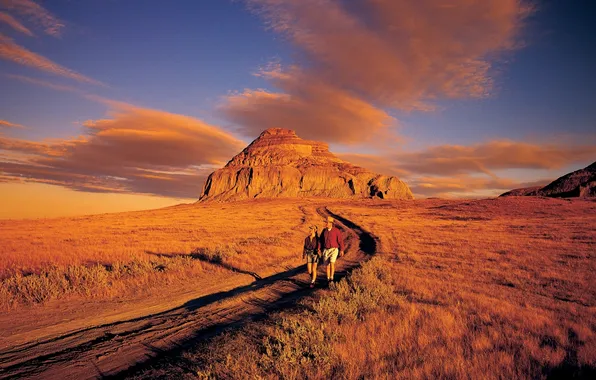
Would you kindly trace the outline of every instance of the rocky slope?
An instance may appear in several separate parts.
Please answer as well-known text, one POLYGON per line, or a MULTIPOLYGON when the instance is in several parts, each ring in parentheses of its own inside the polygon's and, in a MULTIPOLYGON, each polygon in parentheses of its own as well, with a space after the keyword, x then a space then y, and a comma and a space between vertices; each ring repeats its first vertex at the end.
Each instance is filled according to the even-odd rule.
POLYGON ((520 188, 514 189, 500 195, 501 196, 528 196, 537 195, 537 192, 542 189, 542 186, 533 186, 535 187, 520 188))
POLYGON ((502 196, 535 196, 558 197, 580 197, 584 198, 589 197, 596 197, 596 161, 586 168, 578 170, 563 176, 543 187, 539 187, 525 188, 512 190, 501 195, 502 196))
POLYGON ((231 159, 225 167, 214 172, 208 177, 200 197, 200 201, 213 200, 236 200, 263 197, 304 197, 317 196, 337 198, 362 198, 375 197, 393 199, 413 199, 413 195, 407 185, 396 177, 377 174, 339 159, 330 152, 326 143, 304 140, 298 137, 294 131, 280 128, 272 128, 265 131, 240 153, 231 159))

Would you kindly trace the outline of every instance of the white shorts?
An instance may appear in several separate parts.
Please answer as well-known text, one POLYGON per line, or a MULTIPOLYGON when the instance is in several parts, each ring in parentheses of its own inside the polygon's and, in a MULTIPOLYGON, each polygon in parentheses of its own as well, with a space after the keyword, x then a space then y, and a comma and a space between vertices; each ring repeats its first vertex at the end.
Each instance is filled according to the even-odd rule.
POLYGON ((339 252, 338 248, 331 248, 327 249, 324 249, 323 252, 322 257, 324 262, 327 263, 335 263, 338 256, 339 252))

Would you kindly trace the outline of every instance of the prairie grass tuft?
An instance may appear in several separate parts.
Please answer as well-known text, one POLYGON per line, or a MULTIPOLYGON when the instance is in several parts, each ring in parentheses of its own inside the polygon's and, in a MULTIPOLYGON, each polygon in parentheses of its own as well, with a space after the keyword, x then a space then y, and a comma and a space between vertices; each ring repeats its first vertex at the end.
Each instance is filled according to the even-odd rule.
POLYGON ((64 268, 54 267, 27 275, 18 274, 0 281, 0 309, 7 310, 12 309, 20 305, 27 305, 42 304, 48 301, 65 297, 76 294, 88 297, 109 296, 118 291, 122 288, 122 281, 132 283, 142 278, 147 282, 159 283, 159 275, 165 272, 184 274, 186 269, 201 270, 200 262, 193 261, 190 257, 174 257, 159 257, 150 260, 138 258, 128 262, 118 262, 108 265, 93 264, 89 266, 77 265, 68 266, 64 268))

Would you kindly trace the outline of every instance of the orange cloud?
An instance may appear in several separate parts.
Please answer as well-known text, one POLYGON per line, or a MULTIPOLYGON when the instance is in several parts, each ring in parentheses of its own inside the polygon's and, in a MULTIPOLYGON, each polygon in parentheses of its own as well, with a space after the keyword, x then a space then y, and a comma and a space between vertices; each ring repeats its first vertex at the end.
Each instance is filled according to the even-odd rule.
POLYGON ((412 173, 399 167, 399 162, 392 157, 380 155, 370 154, 348 153, 335 153, 339 158, 372 171, 379 174, 402 177, 406 177, 412 173))
POLYGON ((7 128, 22 128, 20 129, 26 128, 26 127, 22 125, 9 122, 5 120, 0 120, 0 128, 4 127, 7 128))
POLYGON ((30 51, 21 46, 17 45, 13 40, 6 36, 0 34, 0 58, 7 60, 12 61, 21 65, 28 66, 43 71, 75 80, 79 82, 102 86, 106 86, 103 83, 78 73, 60 65, 44 57, 30 51))
POLYGON ((85 135, 77 139, 38 142, 0 137, 0 149, 30 155, 19 161, 0 160, 0 168, 4 176, 20 177, 32 182, 58 184, 73 189, 86 191, 142 193, 176 197, 198 197, 204 179, 215 167, 222 166, 232 156, 241 150, 244 143, 218 128, 191 117, 121 104, 111 114, 109 119, 88 121, 83 124, 86 130, 85 135))
POLYGON ((285 36, 298 50, 299 63, 284 71, 279 68, 258 74, 270 81, 279 93, 249 90, 229 96, 222 107, 223 114, 240 126, 241 130, 254 136, 265 127, 274 126, 291 128, 308 138, 318 137, 331 142, 355 143, 371 137, 373 133, 386 131, 386 126, 396 122, 381 107, 403 110, 434 110, 433 101, 440 98, 477 98, 489 95, 493 87, 494 76, 492 65, 499 55, 519 46, 518 39, 523 21, 530 11, 524 0, 453 0, 446 4, 432 0, 371 0, 360 2, 345 2, 334 0, 245 0, 251 10, 260 15, 270 29, 285 36))
POLYGON ((23 16, 28 18, 29 21, 42 28, 46 34, 56 37, 60 36, 61 30, 64 26, 62 22, 52 14, 40 5, 30 0, 0 0, 0 5, 5 9, 10 10, 23 16))
POLYGON ((34 36, 34 34, 17 20, 9 14, 8 14, 4 12, 0 12, 0 22, 2 22, 8 25, 17 31, 30 36, 34 36))
POLYGON ((281 33, 291 40, 305 55, 313 79, 322 80, 363 95, 367 99, 393 108, 408 109, 417 108, 421 101, 438 98, 483 97, 492 90, 491 62, 495 55, 515 48, 522 22, 530 10, 525 1, 513 0, 451 0, 448 4, 430 0, 369 0, 357 5, 333 0, 247 0, 249 6, 260 14, 274 31, 281 33))
POLYGON ((302 138, 348 143, 361 142, 372 137, 374 133, 382 130, 393 123, 394 119, 384 111, 336 87, 329 86, 322 82, 312 82, 297 70, 289 74, 276 71, 264 72, 260 74, 271 79, 285 93, 272 93, 262 90, 246 90, 242 93, 230 95, 220 109, 227 118, 237 123, 241 131, 250 136, 255 136, 270 127, 281 127, 296 130, 302 138), (365 128, 367 133, 361 133, 365 128))
POLYGON ((11 74, 5 74, 6 77, 26 83, 50 88, 59 91, 73 92, 75 93, 84 94, 84 92, 72 86, 62 85, 42 80, 21 75, 11 74))
POLYGON ((551 182, 552 178, 529 182, 522 182, 505 178, 496 178, 478 177, 466 175, 459 175, 454 177, 421 177, 409 182, 411 189, 415 196, 419 197, 462 198, 470 198, 496 196, 506 191, 517 188, 536 186, 543 186, 551 182))
POLYGON ((591 145, 533 144, 511 141, 491 141, 486 143, 476 144, 471 146, 445 145, 433 147, 421 152, 399 154, 394 158, 401 168, 410 172, 443 175, 452 175, 466 173, 483 173, 494 177, 493 171, 498 170, 515 168, 520 169, 557 169, 573 163, 591 160, 596 154, 596 145, 591 145))
POLYGON ((591 162, 596 154, 596 145, 563 143, 557 144, 533 144, 511 141, 490 141, 469 146, 447 145, 431 147, 419 152, 412 152, 381 156, 364 154, 338 154, 340 158, 382 174, 395 175, 406 181, 416 196, 436 196, 441 197, 468 196, 492 196, 514 188, 544 185, 555 179, 524 183, 512 179, 500 178, 495 172, 510 169, 541 170, 555 170, 576 164, 591 162))

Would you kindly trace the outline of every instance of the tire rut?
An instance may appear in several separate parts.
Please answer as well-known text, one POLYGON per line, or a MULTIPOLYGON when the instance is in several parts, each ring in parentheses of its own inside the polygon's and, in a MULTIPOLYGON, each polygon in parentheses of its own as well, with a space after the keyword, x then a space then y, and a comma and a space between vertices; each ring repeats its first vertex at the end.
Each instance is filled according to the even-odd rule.
MULTIPOLYGON (((122 377, 135 373, 160 359, 177 351, 183 350, 196 342, 213 336, 226 329, 239 326, 249 321, 262 318, 272 311, 294 306, 297 300, 311 293, 307 285, 304 265, 259 279, 247 285, 197 298, 170 310, 133 319, 80 329, 55 338, 19 346, 0 353, 0 379, 15 378, 74 379, 122 377)), ((319 207, 314 211, 322 217, 332 216, 339 222, 338 227, 343 231, 346 244, 346 254, 338 261, 336 275, 340 279, 375 253, 379 243, 379 239, 344 217, 333 213, 325 207, 319 207)))

